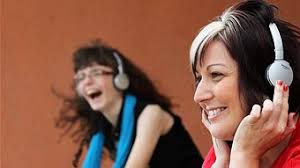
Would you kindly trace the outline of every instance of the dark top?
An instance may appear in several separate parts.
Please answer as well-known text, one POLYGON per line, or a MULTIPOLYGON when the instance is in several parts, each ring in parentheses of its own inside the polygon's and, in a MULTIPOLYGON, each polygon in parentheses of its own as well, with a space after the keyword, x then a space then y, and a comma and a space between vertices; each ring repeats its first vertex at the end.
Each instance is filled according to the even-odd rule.
MULTIPOLYGON (((182 124, 181 119, 172 112, 167 112, 174 118, 174 122, 172 128, 164 135, 159 138, 158 143, 155 149, 149 164, 151 168, 201 168, 203 160, 196 146, 193 142, 191 137, 182 124)), ((110 155, 113 160, 115 159, 116 143, 119 138, 119 132, 121 123, 119 118, 116 129, 111 129, 112 140, 107 139, 106 146, 110 152, 110 155)), ((153 103, 149 103, 138 101, 135 108, 135 128, 136 126, 138 117, 146 106, 153 103)), ((136 136, 136 132, 134 132, 134 137, 136 136)), ((133 139, 132 146, 134 142, 133 139)))

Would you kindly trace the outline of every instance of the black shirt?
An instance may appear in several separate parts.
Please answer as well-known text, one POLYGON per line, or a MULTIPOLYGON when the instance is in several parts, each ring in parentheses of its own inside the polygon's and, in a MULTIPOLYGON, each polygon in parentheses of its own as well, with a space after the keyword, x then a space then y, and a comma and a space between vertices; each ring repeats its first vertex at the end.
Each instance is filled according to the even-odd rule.
MULTIPOLYGON (((201 168, 203 160, 198 150, 191 137, 184 127, 182 123, 180 118, 172 112, 167 112, 174 118, 174 122, 172 127, 166 134, 161 136, 159 139, 149 163, 150 168, 201 168)), ((115 157, 116 145, 119 138, 119 133, 121 125, 121 117, 119 117, 117 126, 114 130, 111 126, 111 138, 107 138, 106 147, 109 143, 110 148, 108 148, 111 157, 114 161, 115 157)), ((145 107, 150 104, 145 102, 137 101, 135 109, 135 128, 136 128, 137 120, 139 116, 145 107)), ((136 137, 136 129, 133 136, 136 137)), ((122 106, 121 113, 123 110, 123 104, 122 106)), ((133 144, 135 139, 134 139, 132 143, 133 144)), ((119 115, 122 116, 122 113, 119 115)))

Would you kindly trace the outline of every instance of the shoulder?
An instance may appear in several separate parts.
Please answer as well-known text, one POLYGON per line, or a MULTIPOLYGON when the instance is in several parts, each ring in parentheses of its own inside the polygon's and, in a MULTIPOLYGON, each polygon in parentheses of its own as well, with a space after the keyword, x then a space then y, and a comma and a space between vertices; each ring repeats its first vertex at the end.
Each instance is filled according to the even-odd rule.
POLYGON ((164 120, 164 117, 168 115, 166 111, 162 109, 159 105, 155 104, 150 104, 152 105, 146 105, 144 109, 142 111, 139 117, 138 118, 138 123, 141 119, 142 120, 146 122, 148 121, 146 120, 164 120))
POLYGON ((203 164, 203 168, 210 168, 214 163, 216 159, 216 158, 213 147, 211 147, 209 151, 204 160, 203 164))
POLYGON ((149 105, 146 105, 146 106, 142 111, 139 117, 138 116, 137 125, 139 127, 146 127, 146 128, 151 125, 152 129, 160 130, 160 133, 163 134, 168 130, 168 126, 169 127, 173 124, 174 120, 172 116, 167 112, 161 108, 162 107, 157 104, 153 104, 149 105))
POLYGON ((299 128, 297 124, 297 127, 293 134, 292 140, 289 142, 289 146, 282 152, 275 162, 273 166, 273 168, 292 168, 296 167, 300 165, 300 143, 298 130, 299 128))

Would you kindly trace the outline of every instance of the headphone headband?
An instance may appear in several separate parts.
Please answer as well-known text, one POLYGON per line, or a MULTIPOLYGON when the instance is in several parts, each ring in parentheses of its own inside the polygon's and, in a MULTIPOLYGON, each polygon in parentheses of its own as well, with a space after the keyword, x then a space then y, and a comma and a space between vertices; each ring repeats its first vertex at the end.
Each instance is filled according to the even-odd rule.
POLYGON ((271 85, 275 86, 277 80, 281 80, 286 84, 290 86, 293 80, 293 72, 291 67, 289 63, 285 60, 284 59, 284 55, 282 39, 279 31, 275 23, 270 23, 269 26, 274 46, 275 58, 274 62, 266 68, 266 78, 271 85))
POLYGON ((113 52, 113 57, 114 55, 116 62, 117 60, 118 68, 119 73, 124 73, 123 66, 123 64, 120 57, 117 53, 118 52, 113 52))
POLYGON ((113 54, 114 57, 117 62, 118 66, 118 72, 116 76, 114 78, 114 84, 117 89, 122 90, 126 90, 129 86, 130 82, 128 77, 126 73, 124 72, 122 60, 121 59, 117 52, 114 51, 113 54))
POLYGON ((282 59, 284 59, 284 55, 282 39, 279 31, 275 23, 270 23, 269 26, 271 33, 274 46, 275 58, 275 60, 282 59))

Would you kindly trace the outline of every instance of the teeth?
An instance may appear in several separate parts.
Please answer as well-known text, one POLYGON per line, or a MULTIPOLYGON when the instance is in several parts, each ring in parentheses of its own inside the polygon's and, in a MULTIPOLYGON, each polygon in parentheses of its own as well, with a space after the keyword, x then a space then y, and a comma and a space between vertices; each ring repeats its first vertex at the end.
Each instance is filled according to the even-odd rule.
POLYGON ((218 108, 209 110, 207 110, 208 116, 215 116, 219 114, 219 113, 225 109, 223 106, 222 108, 218 108))
POLYGON ((93 94, 99 91, 95 90, 88 90, 86 93, 89 95, 93 94))

